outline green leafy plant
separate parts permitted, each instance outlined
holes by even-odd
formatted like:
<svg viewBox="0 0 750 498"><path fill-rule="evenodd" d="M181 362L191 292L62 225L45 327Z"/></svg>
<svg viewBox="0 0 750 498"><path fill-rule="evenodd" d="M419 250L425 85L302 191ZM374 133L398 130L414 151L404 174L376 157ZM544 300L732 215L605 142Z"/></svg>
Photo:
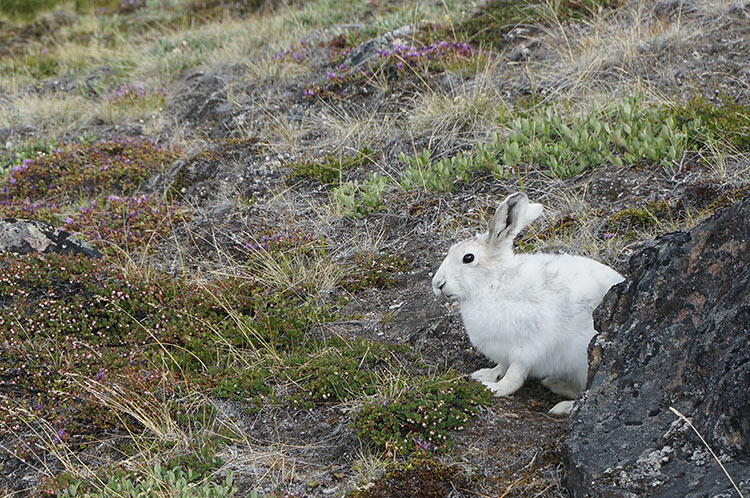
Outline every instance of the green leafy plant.
<svg viewBox="0 0 750 498"><path fill-rule="evenodd" d="M409 157L402 153L400 157L401 161L408 165L399 180L400 186L406 190L418 190L442 192L452 191L456 182L468 182L473 171L478 170L486 170L492 173L495 178L502 179L507 177L507 172L497 160L497 154L500 149L500 140L498 134L493 134L492 141L488 144L480 144L474 150L456 155L433 163L428 149L417 155Z"/></svg>
<svg viewBox="0 0 750 498"><path fill-rule="evenodd" d="M80 483L71 484L57 497L62 498L132 498L160 496L168 496L178 498L225 498L231 495L233 488L233 477L230 471L222 483L216 483L210 480L205 480L198 482L200 476L189 467L185 470L178 466L169 470L165 469L157 462L154 466L151 474L140 479L136 477L119 475L111 477L106 486L99 490L79 493Z"/></svg>
<svg viewBox="0 0 750 498"><path fill-rule="evenodd" d="M417 496L421 498L442 498L451 495L455 489L460 489L469 483L468 477L458 465L445 465L428 459L412 459L397 465L392 468L383 476L373 482L367 487L356 490L346 495L347 498L411 498Z"/></svg>
<svg viewBox="0 0 750 498"><path fill-rule="evenodd" d="M673 117L665 115L664 109L644 105L641 98L635 97L620 102L604 110L595 104L587 115L567 118L551 107L537 110L526 116L511 120L511 133L502 145L502 158L506 165L513 167L522 164L543 166L550 174L563 178L575 176L588 169L609 161L618 166L633 165L643 161L671 168L680 160L687 148L687 135L684 129L678 125Z"/></svg>
<svg viewBox="0 0 750 498"><path fill-rule="evenodd" d="M112 194L122 194L130 192L157 170L177 157L178 151L162 148L149 141L127 140L111 140L89 145L75 144L66 145L47 154L25 159L20 164L13 167L10 175L6 180L6 191L5 198L43 200L53 196L66 198L77 197L83 195L96 195L106 192Z"/></svg>
<svg viewBox="0 0 750 498"><path fill-rule="evenodd" d="M361 185L357 182L345 182L332 191L332 199L337 213L341 215L356 218L363 218L372 212L380 210L384 207L383 194L387 189L389 185L388 178L373 172Z"/></svg>

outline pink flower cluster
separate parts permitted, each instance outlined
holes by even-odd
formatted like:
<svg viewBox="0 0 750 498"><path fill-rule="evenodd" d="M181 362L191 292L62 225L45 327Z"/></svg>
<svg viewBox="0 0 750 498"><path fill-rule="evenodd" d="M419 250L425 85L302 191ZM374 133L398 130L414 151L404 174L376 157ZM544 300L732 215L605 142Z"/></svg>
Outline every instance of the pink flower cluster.
<svg viewBox="0 0 750 498"><path fill-rule="evenodd" d="M393 57L400 60L395 64L398 69L402 68L404 63L413 65L420 61L444 59L449 57L456 56L467 58L473 56L475 49L470 45L463 42L452 42L438 41L431 44L416 48L400 44L394 44L391 49L382 49L378 50L378 57L385 59Z"/></svg>

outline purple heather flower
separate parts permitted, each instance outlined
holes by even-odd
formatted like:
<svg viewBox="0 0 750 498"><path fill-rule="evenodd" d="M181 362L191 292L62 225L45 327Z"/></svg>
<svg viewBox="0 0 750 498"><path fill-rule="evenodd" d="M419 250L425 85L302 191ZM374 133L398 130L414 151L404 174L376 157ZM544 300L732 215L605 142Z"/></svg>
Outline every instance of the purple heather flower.
<svg viewBox="0 0 750 498"><path fill-rule="evenodd" d="M431 450L432 446L429 442L425 441L418 437L413 437L413 442L418 446L424 450L428 450L427 451Z"/></svg>
<svg viewBox="0 0 750 498"><path fill-rule="evenodd" d="M66 434L64 428L60 428L58 432L56 437L54 439L53 444L56 444L62 441L62 439L65 435Z"/></svg>
<svg viewBox="0 0 750 498"><path fill-rule="evenodd" d="M95 377L95 381L99 381L105 376L106 372L107 371L103 368L100 368L98 372Z"/></svg>
<svg viewBox="0 0 750 498"><path fill-rule="evenodd" d="M41 52L42 55L44 55L48 54L49 50L47 48L43 48Z"/></svg>
<svg viewBox="0 0 750 498"><path fill-rule="evenodd" d="M611 239L615 237L616 235L616 234L611 232L607 232L603 234L603 238L606 239Z"/></svg>
<svg viewBox="0 0 750 498"><path fill-rule="evenodd" d="M33 158L27 158L25 159L24 159L22 164L27 167L35 162Z"/></svg>
<svg viewBox="0 0 750 498"><path fill-rule="evenodd" d="M336 76L336 74L332 72L329 71L327 74L328 78L330 79L334 79Z"/></svg>
<svg viewBox="0 0 750 498"><path fill-rule="evenodd" d="M11 185L15 185L16 183L16 179L11 176L9 179L9 184Z"/></svg>
<svg viewBox="0 0 750 498"><path fill-rule="evenodd" d="M67 216L64 221L65 224L68 225L69 225L74 223L74 220L69 216Z"/></svg>

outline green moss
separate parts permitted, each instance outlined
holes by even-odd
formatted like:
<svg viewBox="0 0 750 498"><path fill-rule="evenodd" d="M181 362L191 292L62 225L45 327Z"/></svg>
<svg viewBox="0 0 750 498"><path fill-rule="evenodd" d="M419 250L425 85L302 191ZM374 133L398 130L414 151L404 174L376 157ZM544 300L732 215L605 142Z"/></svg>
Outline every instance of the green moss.
<svg viewBox="0 0 750 498"><path fill-rule="evenodd" d="M216 384L211 391L211 395L221 398L244 402L250 411L261 407L265 398L269 398L272 394L273 390L272 386L268 383L271 376L269 368L259 367L235 367L226 369L214 368L207 373L216 380Z"/></svg>
<svg viewBox="0 0 750 498"><path fill-rule="evenodd" d="M554 223L539 231L529 231L515 241L520 252L532 252L539 249L543 245L545 241L552 239L565 237L566 235L577 232L581 229L581 222L577 217L565 215Z"/></svg>
<svg viewBox="0 0 750 498"><path fill-rule="evenodd" d="M63 1L61 0L3 0L0 4L0 12L13 18L20 19L30 19L39 12L52 9Z"/></svg>
<svg viewBox="0 0 750 498"><path fill-rule="evenodd" d="M392 399L385 399L365 404L354 424L358 437L371 442L381 449L393 454L404 455L414 452L423 452L443 451L450 446L450 431L463 428L478 411L480 406L490 403L491 394L482 384L458 376L452 371L433 379L410 379L408 389Z"/></svg>

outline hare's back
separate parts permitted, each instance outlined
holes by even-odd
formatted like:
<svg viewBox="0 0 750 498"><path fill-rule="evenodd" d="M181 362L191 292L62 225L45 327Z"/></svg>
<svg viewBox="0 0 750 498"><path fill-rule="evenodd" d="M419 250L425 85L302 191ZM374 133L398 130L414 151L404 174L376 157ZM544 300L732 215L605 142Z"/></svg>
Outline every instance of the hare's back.
<svg viewBox="0 0 750 498"><path fill-rule="evenodd" d="M568 255L538 254L543 270L544 278L554 288L564 290L573 301L594 301L598 304L610 287L622 281L623 277L613 269L592 259L580 256Z"/></svg>

